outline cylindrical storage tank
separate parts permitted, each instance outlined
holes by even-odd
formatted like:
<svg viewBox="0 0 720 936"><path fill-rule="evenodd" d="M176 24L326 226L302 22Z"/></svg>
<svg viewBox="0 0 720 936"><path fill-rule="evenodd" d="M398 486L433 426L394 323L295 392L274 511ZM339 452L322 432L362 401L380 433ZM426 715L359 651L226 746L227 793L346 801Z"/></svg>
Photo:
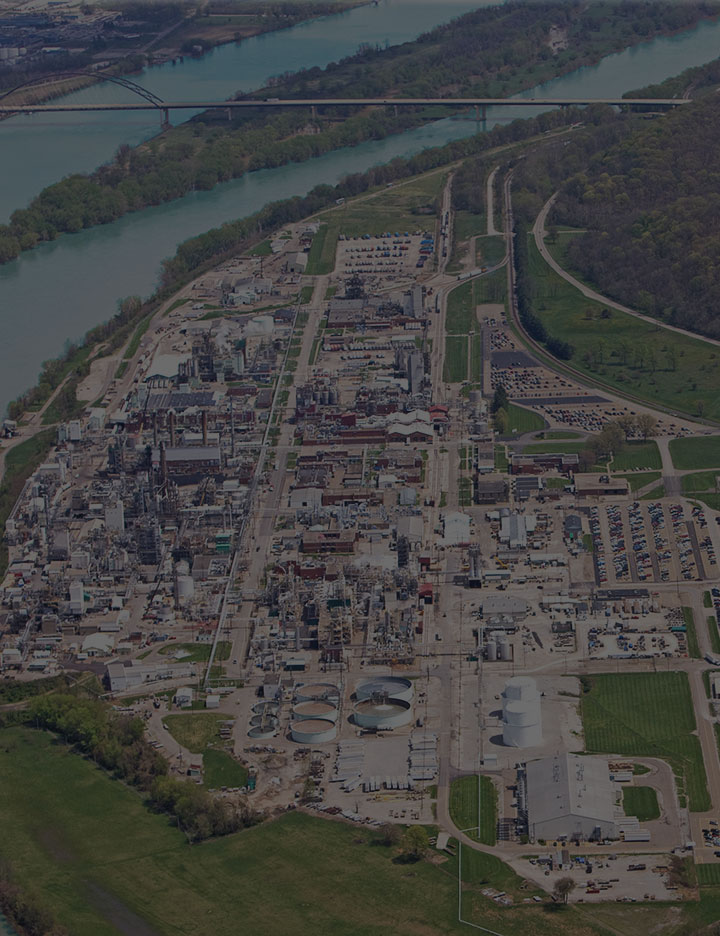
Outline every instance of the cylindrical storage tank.
<svg viewBox="0 0 720 936"><path fill-rule="evenodd" d="M293 717L297 720L312 719L326 719L335 722L337 721L339 714L338 708L330 702L323 700L312 700L299 703L294 706L292 710Z"/></svg>
<svg viewBox="0 0 720 936"><path fill-rule="evenodd" d="M408 724L412 719L412 708L411 703L403 699L386 697L382 699L375 698L362 700L354 706L353 719L355 724L361 727L383 729L401 727Z"/></svg>
<svg viewBox="0 0 720 936"><path fill-rule="evenodd" d="M339 699L340 693L337 685L330 683L312 683L297 687L295 694L298 702L321 700Z"/></svg>
<svg viewBox="0 0 720 936"><path fill-rule="evenodd" d="M519 676L508 679L503 694L506 701L530 701L538 698L538 693L535 680L527 676Z"/></svg>
<svg viewBox="0 0 720 936"><path fill-rule="evenodd" d="M395 700L412 701L414 693L413 683L408 679L401 677L375 677L360 681L357 685L355 692L358 702L377 696L383 695Z"/></svg>
<svg viewBox="0 0 720 936"><path fill-rule="evenodd" d="M531 702L513 701L506 704L503 717L506 724L518 726L526 726L534 724L539 721L539 709L536 703Z"/></svg>
<svg viewBox="0 0 720 936"><path fill-rule="evenodd" d="M251 726L258 726L272 723L273 728L277 730L278 720L275 716L268 714L256 714L251 717L250 722Z"/></svg>
<svg viewBox="0 0 720 936"><path fill-rule="evenodd" d="M516 748L526 748L539 746L542 742L542 730L539 724L524 726L503 725L503 745Z"/></svg>
<svg viewBox="0 0 720 936"><path fill-rule="evenodd" d="M187 575L178 576L177 583L177 591L179 599L194 597L194 582L191 576Z"/></svg>
<svg viewBox="0 0 720 936"><path fill-rule="evenodd" d="M498 659L502 661L509 661L511 658L511 646L509 638L506 635L497 640L498 655Z"/></svg>
<svg viewBox="0 0 720 936"><path fill-rule="evenodd" d="M252 706L252 712L257 715L269 715L276 716L279 710L279 703L272 701L263 701Z"/></svg>
<svg viewBox="0 0 720 936"><path fill-rule="evenodd" d="M495 662L497 658L497 646L495 640L489 640L487 644L487 660L490 662Z"/></svg>
<svg viewBox="0 0 720 936"><path fill-rule="evenodd" d="M291 722L291 736L294 741L304 744L317 744L333 740L336 737L337 729L335 722L325 719L302 719Z"/></svg>
<svg viewBox="0 0 720 936"><path fill-rule="evenodd" d="M190 568L189 563L185 560L179 560L176 565L176 569L178 576L185 576L190 574Z"/></svg>
<svg viewBox="0 0 720 936"><path fill-rule="evenodd" d="M252 724L248 732L249 737L256 739L270 738L276 736L278 727L278 719L270 717L262 717L257 724Z"/></svg>

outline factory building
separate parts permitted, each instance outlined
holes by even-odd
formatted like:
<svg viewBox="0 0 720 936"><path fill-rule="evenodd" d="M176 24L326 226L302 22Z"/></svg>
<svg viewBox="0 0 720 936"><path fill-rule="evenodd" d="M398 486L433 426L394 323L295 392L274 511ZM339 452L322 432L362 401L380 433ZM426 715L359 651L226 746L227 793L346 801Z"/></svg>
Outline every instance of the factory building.
<svg viewBox="0 0 720 936"><path fill-rule="evenodd" d="M583 757L572 754L560 754L529 762L525 765L526 800L529 834L531 841L560 839L590 841L618 837L614 790L606 761L599 758Z"/></svg>

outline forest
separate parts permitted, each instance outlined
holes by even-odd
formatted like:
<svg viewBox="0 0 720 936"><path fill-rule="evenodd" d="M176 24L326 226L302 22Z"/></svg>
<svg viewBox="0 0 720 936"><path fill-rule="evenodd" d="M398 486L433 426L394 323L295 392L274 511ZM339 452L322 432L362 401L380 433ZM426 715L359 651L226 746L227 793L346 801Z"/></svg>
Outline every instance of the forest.
<svg viewBox="0 0 720 936"><path fill-rule="evenodd" d="M464 94L504 96L597 59L611 51L660 33L676 31L720 11L720 5L708 3L598 3L590 5L554 2L514 3L477 10L421 36L417 41L386 49L362 49L354 56L322 69L316 68L279 78L272 94L289 96L338 95L446 96ZM253 112L221 123L208 113L135 149L121 145L113 161L89 175L73 175L45 189L25 208L14 211L9 224L0 226L0 263L5 263L39 243L99 224L110 223L125 214L202 190L254 170L303 161L341 147L398 133L432 118L428 111L420 107L394 115L384 109L351 114L347 109L328 109L319 122L308 121L308 114L288 112L267 116ZM552 51L547 40L552 25L566 36L568 47Z"/></svg>
<svg viewBox="0 0 720 936"><path fill-rule="evenodd" d="M569 265L604 293L629 306L668 323L719 338L720 277L717 261L720 250L720 105L713 95L683 106L660 119L644 122L626 137L590 159L588 165L572 173L562 185L552 219L586 231L571 239L566 254Z"/></svg>

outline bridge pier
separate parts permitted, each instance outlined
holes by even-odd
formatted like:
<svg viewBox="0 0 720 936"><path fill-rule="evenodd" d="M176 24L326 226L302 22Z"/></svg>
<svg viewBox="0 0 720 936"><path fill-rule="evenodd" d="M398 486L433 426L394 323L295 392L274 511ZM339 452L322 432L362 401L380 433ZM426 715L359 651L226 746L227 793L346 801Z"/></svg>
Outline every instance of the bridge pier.
<svg viewBox="0 0 720 936"><path fill-rule="evenodd" d="M162 108L163 118L161 124L161 128L163 131L168 129L172 126L170 122L169 115L169 109L165 107L166 108Z"/></svg>
<svg viewBox="0 0 720 936"><path fill-rule="evenodd" d="M484 103L481 105L475 105L476 122L479 130L481 123L484 130L486 127L487 107Z"/></svg>
<svg viewBox="0 0 720 936"><path fill-rule="evenodd" d="M313 103L311 106L311 118L313 122L316 122L317 118L316 106Z"/></svg>

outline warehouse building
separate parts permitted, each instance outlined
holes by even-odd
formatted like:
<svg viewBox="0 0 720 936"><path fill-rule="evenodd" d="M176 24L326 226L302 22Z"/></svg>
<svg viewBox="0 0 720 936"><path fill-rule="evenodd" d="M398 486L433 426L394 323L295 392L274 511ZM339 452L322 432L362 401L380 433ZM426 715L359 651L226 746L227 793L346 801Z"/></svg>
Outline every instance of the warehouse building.
<svg viewBox="0 0 720 936"><path fill-rule="evenodd" d="M525 780L528 833L532 841L565 839L587 841L618 837L614 786L610 778L607 762L601 758L583 757L572 754L561 754L529 762L525 765Z"/></svg>

